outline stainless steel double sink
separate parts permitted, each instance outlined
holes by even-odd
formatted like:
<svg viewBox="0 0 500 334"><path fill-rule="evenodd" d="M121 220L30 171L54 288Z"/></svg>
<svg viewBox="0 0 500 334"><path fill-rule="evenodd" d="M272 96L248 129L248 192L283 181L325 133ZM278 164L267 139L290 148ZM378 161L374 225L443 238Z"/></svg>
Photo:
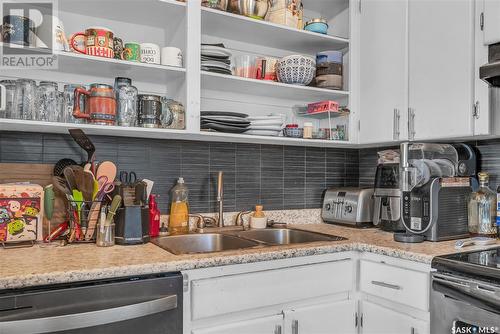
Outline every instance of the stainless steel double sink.
<svg viewBox="0 0 500 334"><path fill-rule="evenodd" d="M280 245L297 244L321 241L335 241L346 240L346 238L313 232L284 228L269 228L271 229L237 231L218 233L192 234L160 237L154 238L151 242L164 249L176 255L185 254L207 253L243 249Z"/></svg>

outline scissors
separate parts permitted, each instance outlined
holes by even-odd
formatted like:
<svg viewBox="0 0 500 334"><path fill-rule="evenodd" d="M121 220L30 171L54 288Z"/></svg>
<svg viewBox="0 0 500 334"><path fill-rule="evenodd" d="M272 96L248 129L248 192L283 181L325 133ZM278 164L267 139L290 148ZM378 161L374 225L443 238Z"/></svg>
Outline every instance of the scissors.
<svg viewBox="0 0 500 334"><path fill-rule="evenodd" d="M130 186L137 182L137 176L135 172L133 171L128 172L124 171L121 171L119 175L119 178L123 185Z"/></svg>
<svg viewBox="0 0 500 334"><path fill-rule="evenodd" d="M98 178L97 183L98 181L98 191L96 197L97 201L102 201L104 198L104 196L112 192L115 188L113 182L109 182L109 180L107 176L103 175Z"/></svg>

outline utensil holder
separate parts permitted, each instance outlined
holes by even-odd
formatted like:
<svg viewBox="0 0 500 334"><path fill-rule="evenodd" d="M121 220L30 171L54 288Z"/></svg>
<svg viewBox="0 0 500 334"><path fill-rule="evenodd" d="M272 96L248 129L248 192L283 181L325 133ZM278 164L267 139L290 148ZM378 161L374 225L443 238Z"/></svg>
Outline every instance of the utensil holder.
<svg viewBox="0 0 500 334"><path fill-rule="evenodd" d="M97 225L96 242L96 246L101 247L107 247L114 246L115 244L115 224L108 224L100 223Z"/></svg>
<svg viewBox="0 0 500 334"><path fill-rule="evenodd" d="M115 218L116 229L115 230L115 239L117 244L128 245L148 243L150 239L149 232L149 208L146 206L126 206L117 210Z"/></svg>
<svg viewBox="0 0 500 334"><path fill-rule="evenodd" d="M68 200L68 221L70 222L69 235L69 241L72 242L91 243L96 241L96 230L100 214L100 210L103 203L102 201L80 201ZM86 234L91 236L85 239L85 234ZM80 238L78 235L80 229Z"/></svg>

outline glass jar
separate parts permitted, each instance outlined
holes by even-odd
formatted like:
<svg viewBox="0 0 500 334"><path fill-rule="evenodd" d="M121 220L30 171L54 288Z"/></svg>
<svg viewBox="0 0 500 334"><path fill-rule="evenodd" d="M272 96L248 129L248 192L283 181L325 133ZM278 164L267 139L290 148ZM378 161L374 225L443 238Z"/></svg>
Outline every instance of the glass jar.
<svg viewBox="0 0 500 334"><path fill-rule="evenodd" d="M15 118L19 119L21 117L15 112L19 111L15 108L15 105L16 82L15 80L2 80L1 79L0 84L4 86L6 90L6 107L4 111L0 111L0 118Z"/></svg>
<svg viewBox="0 0 500 334"><path fill-rule="evenodd" d="M303 132L303 138L306 139L312 139L313 129L313 124L310 122L306 122L304 123Z"/></svg>
<svg viewBox="0 0 500 334"><path fill-rule="evenodd" d="M35 108L36 86L36 81L29 79L17 79L16 82L15 103L14 118L26 120L34 120L36 115Z"/></svg>
<svg viewBox="0 0 500 334"><path fill-rule="evenodd" d="M137 88L129 84L121 84L116 88L117 100L117 115L118 125L127 127L136 126L137 122L137 110L138 92Z"/></svg>
<svg viewBox="0 0 500 334"><path fill-rule="evenodd" d="M172 115L172 121L170 125L164 126L165 127L171 129L181 129L181 130L186 128L185 109L183 105L179 102L171 99L165 99L165 103Z"/></svg>
<svg viewBox="0 0 500 334"><path fill-rule="evenodd" d="M84 88L84 85L66 84L64 87L63 95L64 99L63 104L63 111L61 117L61 121L67 123L82 124L86 121L83 119L73 117L74 97L74 92L76 88ZM80 106L81 110L85 110L84 102L85 104L85 99L80 99Z"/></svg>
<svg viewBox="0 0 500 334"><path fill-rule="evenodd" d="M36 112L35 119L39 121L57 122L59 118L58 109L58 87L57 83L53 82L46 81L42 81L37 88L36 93L35 106L36 104Z"/></svg>
<svg viewBox="0 0 500 334"><path fill-rule="evenodd" d="M480 184L480 188L475 192L473 192L470 196L468 207L468 216L469 232L475 236L496 237L496 193L489 188L489 175L481 171L478 175Z"/></svg>

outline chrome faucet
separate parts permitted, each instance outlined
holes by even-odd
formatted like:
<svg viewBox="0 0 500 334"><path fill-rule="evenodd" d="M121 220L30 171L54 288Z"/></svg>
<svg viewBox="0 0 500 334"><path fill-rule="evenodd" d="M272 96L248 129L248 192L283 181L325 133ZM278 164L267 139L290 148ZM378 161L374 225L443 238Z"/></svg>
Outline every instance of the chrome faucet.
<svg viewBox="0 0 500 334"><path fill-rule="evenodd" d="M224 227L224 220L223 199L224 188L223 183L223 173L224 172L220 171L218 172L217 193L218 211L218 215L217 226L220 227Z"/></svg>

